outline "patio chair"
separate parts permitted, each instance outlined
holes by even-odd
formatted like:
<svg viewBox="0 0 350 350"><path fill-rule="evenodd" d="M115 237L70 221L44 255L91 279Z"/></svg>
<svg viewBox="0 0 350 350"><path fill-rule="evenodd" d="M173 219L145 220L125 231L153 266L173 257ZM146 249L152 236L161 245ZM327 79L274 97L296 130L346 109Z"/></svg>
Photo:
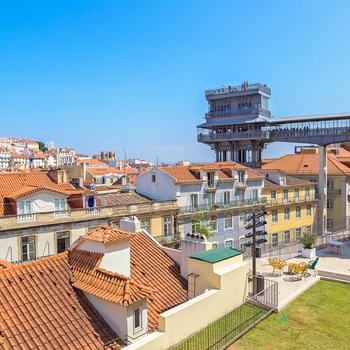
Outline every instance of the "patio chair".
<svg viewBox="0 0 350 350"><path fill-rule="evenodd" d="M276 273L275 272L275 270L279 270L280 274L281 275L282 275L283 269L287 264L285 260L282 260L278 258L273 258L270 263L273 268L273 270L272 274Z"/></svg>
<svg viewBox="0 0 350 350"><path fill-rule="evenodd" d="M303 275L306 280L305 273L309 265L305 262L302 262L298 264L294 263L290 263L288 264L289 270L292 275L290 278L291 281L293 278L293 274L298 278L296 279L301 279Z"/></svg>
<svg viewBox="0 0 350 350"><path fill-rule="evenodd" d="M298 273L301 279L302 276L304 276L305 281L306 279L305 272L306 272L309 266L309 264L305 262L300 262L302 263L299 263L298 267L297 271L298 269Z"/></svg>
<svg viewBox="0 0 350 350"><path fill-rule="evenodd" d="M319 258L320 257L316 257L315 259L310 261L309 264L308 269L313 270L314 272L314 276L318 275L317 274L316 266L318 262Z"/></svg>

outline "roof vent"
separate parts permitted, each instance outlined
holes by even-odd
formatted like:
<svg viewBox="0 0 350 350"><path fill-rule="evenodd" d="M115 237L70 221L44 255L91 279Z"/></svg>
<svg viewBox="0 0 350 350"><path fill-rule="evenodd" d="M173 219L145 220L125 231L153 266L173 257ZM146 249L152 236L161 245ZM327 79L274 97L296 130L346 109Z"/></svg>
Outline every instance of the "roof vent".
<svg viewBox="0 0 350 350"><path fill-rule="evenodd" d="M304 164L304 167L309 167L309 164Z"/></svg>

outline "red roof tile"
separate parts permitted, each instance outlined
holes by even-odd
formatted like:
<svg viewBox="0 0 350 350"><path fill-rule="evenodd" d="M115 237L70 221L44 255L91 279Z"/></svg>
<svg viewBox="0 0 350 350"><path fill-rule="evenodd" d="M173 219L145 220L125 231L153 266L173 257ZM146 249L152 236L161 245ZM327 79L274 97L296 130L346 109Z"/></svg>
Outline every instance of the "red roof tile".
<svg viewBox="0 0 350 350"><path fill-rule="evenodd" d="M82 238L103 243L116 241L127 238L130 238L136 234L129 233L114 228L110 226L102 226L102 225L97 228L81 236Z"/></svg>
<svg viewBox="0 0 350 350"><path fill-rule="evenodd" d="M29 349L95 349L110 341L117 338L117 336L93 307L81 291L72 287L69 282L71 270L68 264L67 253L63 253L55 256L6 268L0 271L0 328L2 336L1 345L4 349L18 349L22 348ZM116 340L111 348L117 349L122 347L121 341Z"/></svg>

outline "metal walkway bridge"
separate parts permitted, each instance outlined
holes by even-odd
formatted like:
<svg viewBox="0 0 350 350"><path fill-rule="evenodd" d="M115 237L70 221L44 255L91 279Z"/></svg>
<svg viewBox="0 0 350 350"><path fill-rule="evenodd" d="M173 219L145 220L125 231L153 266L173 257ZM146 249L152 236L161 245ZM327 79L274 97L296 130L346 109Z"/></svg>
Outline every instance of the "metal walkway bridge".
<svg viewBox="0 0 350 350"><path fill-rule="evenodd" d="M254 120L244 120L244 118L211 118L210 121L198 127L197 141L209 145L215 150L217 161L225 161L229 159L244 164L248 166L257 167L261 166L261 153L266 144L273 142L284 142L306 144L312 144L322 146L326 146L333 143L338 143L345 142L350 140L350 113L339 113L335 114L328 114L309 116L277 118L264 118L260 117Z"/></svg>

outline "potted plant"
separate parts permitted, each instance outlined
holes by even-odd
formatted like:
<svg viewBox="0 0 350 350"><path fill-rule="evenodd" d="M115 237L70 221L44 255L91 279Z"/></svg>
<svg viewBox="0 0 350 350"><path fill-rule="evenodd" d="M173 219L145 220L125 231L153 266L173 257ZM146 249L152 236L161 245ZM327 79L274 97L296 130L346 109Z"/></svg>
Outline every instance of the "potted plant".
<svg viewBox="0 0 350 350"><path fill-rule="evenodd" d="M302 253L302 257L312 259L316 257L316 249L314 246L317 240L317 236L315 233L307 232L303 234L300 240L300 241L303 245Z"/></svg>

